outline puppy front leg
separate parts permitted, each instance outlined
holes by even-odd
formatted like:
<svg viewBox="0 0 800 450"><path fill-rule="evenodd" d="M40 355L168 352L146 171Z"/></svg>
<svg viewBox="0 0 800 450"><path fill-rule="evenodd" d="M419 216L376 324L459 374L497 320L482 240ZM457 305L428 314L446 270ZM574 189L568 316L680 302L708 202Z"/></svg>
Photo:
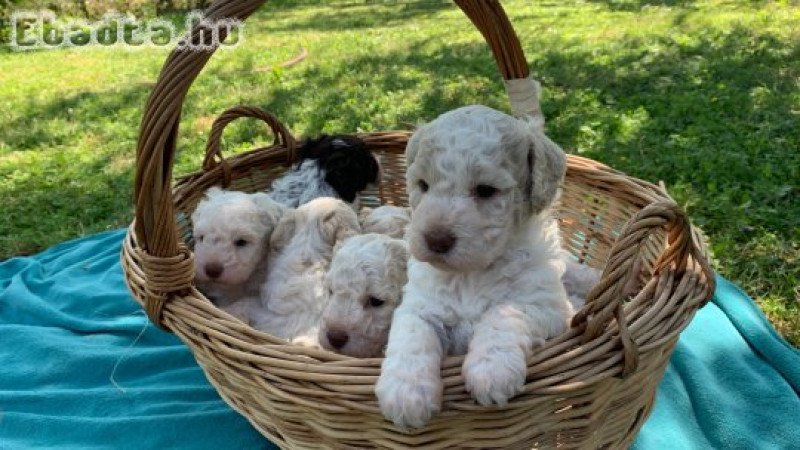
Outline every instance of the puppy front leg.
<svg viewBox="0 0 800 450"><path fill-rule="evenodd" d="M441 409L442 393L443 388L440 373L443 351L442 344L433 326L421 317L410 313L396 313L394 317L387 347L386 354L375 390L381 410L386 418L399 427L422 427Z"/></svg>
<svg viewBox="0 0 800 450"><path fill-rule="evenodd" d="M541 345L544 341L544 337L532 336L524 313L515 305L496 305L487 311L476 325L462 369L466 388L477 402L483 405L489 405L493 403L504 406L509 399L522 391L526 375L526 358L531 354L531 348L534 343Z"/></svg>

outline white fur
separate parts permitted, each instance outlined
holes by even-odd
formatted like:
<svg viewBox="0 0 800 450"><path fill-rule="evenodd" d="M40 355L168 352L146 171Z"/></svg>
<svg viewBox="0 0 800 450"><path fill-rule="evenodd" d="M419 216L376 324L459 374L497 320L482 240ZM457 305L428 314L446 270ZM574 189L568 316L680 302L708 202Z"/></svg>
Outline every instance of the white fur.
<svg viewBox="0 0 800 450"><path fill-rule="evenodd" d="M215 304L241 319L245 319L249 313L247 304L259 298L260 286L267 274L267 259L269 238L278 221L287 209L262 193L249 194L236 191L225 191L213 186L207 191L204 199L199 202L191 217L193 226L196 284ZM221 273L215 280L208 276L207 269L215 265L223 269Z"/></svg>
<svg viewBox="0 0 800 450"><path fill-rule="evenodd" d="M549 212L565 172L565 154L533 124L481 106L471 106L446 113L417 131L407 145L407 184L413 216L408 232L412 257L402 303L395 312L382 370L375 389L383 415L400 427L422 427L440 410L443 390L440 374L441 359L446 355L466 354L462 369L467 391L482 405L494 404L503 405L522 390L526 375L526 358L547 339L565 331L573 311L561 281L565 265L560 260L558 227ZM426 238L435 229L453 234L456 242L445 255L432 250ZM493 186L499 190L489 198L479 198L477 185ZM420 180L428 185L426 192Z"/></svg>
<svg viewBox="0 0 800 450"><path fill-rule="evenodd" d="M330 350L356 357L379 357L382 353L387 341L393 313L402 300L402 289L407 280L407 265L409 253L405 242L385 235L371 233L350 238L336 251L326 278L329 300L322 316L319 339L322 346ZM337 349L328 340L329 333L339 333L347 336L346 343ZM375 299L384 303L375 306L370 299Z"/></svg>
<svg viewBox="0 0 800 450"><path fill-rule="evenodd" d="M562 260L565 265L565 269L562 281L569 298L575 310L582 308L585 304L588 293L600 280L602 273L600 270L578 262L568 252L562 251Z"/></svg>
<svg viewBox="0 0 800 450"><path fill-rule="evenodd" d="M304 344L315 344L319 319L324 306L325 299L323 282L336 244L360 232L357 216L348 204L339 199L325 197L315 199L284 215L272 235L270 242L269 273L261 291L262 304L250 321L254 327L278 337L294 340Z"/></svg>
<svg viewBox="0 0 800 450"><path fill-rule="evenodd" d="M373 209L371 208L363 208L359 214L359 219L364 233L375 233L387 235L394 238L401 239L404 237L406 229L410 222L410 208L406 208L389 205L384 205Z"/></svg>

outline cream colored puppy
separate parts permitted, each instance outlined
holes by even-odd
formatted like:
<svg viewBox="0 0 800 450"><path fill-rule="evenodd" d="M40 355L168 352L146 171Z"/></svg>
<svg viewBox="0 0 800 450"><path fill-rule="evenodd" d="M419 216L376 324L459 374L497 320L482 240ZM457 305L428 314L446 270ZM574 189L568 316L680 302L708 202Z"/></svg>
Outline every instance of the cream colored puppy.
<svg viewBox="0 0 800 450"><path fill-rule="evenodd" d="M191 217L193 227L196 286L218 306L243 320L248 318L250 304L260 298L260 287L267 273L268 241L279 219L289 210L262 193L251 194L235 191L227 191L212 186L198 204Z"/></svg>
<svg viewBox="0 0 800 450"><path fill-rule="evenodd" d="M251 323L255 328L276 336L310 345L316 345L319 319L325 304L324 279L332 257L334 246L361 231L356 214L348 204L341 200L328 197L315 199L284 215L273 232L270 242L269 271L261 289L261 306L251 318Z"/></svg>
<svg viewBox="0 0 800 450"><path fill-rule="evenodd" d="M393 313L402 300L402 289L407 280L408 247L404 241L380 234L371 233L349 238L335 253L326 278L329 299L323 313L319 334L319 341L323 347L336 352L356 357L378 357L382 355L387 341Z"/></svg>
<svg viewBox="0 0 800 450"><path fill-rule="evenodd" d="M441 360L445 355L467 354L462 368L466 388L478 403L503 405L522 390L526 376L526 359L548 339L565 331L573 311L561 280L564 271L557 225L549 209L557 195L565 173L566 157L562 150L545 136L535 122L524 121L483 106L470 106L449 112L417 130L408 143L406 155L409 166L406 174L412 217L407 236L411 254L403 301L395 312L376 393L382 413L400 427L423 427L442 406Z"/></svg>

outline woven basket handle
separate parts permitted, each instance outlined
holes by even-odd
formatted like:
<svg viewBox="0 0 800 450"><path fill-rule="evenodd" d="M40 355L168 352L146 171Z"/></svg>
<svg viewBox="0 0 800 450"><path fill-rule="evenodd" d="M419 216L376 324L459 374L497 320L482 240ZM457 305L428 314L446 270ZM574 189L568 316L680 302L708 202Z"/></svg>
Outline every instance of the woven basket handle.
<svg viewBox="0 0 800 450"><path fill-rule="evenodd" d="M135 216L134 230L140 250L155 258L172 258L185 254L177 231L172 194L172 174L182 105L187 92L197 76L214 52L214 36L223 41L229 31L223 20L244 20L263 4L265 0L218 0L205 11L205 20L198 22L182 41L190 46L180 45L170 53L161 71L145 107L137 145L137 165L134 188ZM188 286L175 286L172 292L185 290ZM176 271L185 265L172 264ZM169 292L154 292L154 297ZM144 275L148 279L158 274Z"/></svg>
<svg viewBox="0 0 800 450"><path fill-rule="evenodd" d="M279 144L286 148L289 162L294 161L297 145L296 140L287 127L272 114L258 107L244 106L238 106L227 109L213 123L206 146L205 157L201 166L206 172L221 164L225 175L226 185L230 183L230 167L222 154L221 145L221 139L227 125L239 118L256 118L266 123L275 137L274 144Z"/></svg>
<svg viewBox="0 0 800 450"><path fill-rule="evenodd" d="M172 258L182 254L175 219L171 188L173 167L182 105L188 89L214 52L212 38L215 34L224 40L229 30L221 25L223 20L244 20L263 4L266 0L216 0L205 12L206 20L198 23L183 40L194 45L189 49L179 47L172 51L165 63L146 105L140 128L137 150L137 165L134 192L136 222L134 227L138 242L144 252L154 257ZM454 0L485 37L494 55L501 73L506 80L528 78L528 66L518 39L498 0Z"/></svg>
<svg viewBox="0 0 800 450"><path fill-rule="evenodd" d="M573 326L586 325L584 336L585 341L593 339L602 334L612 322L616 321L623 348L623 376L633 372L638 364L638 348L629 331L624 312L624 302L627 296L626 288L639 274L637 269L642 250L652 234L667 229L667 246L654 265L654 277L659 276L663 271L672 270L677 273L697 269L688 267L691 264L699 268L709 288L706 294L706 300L712 296L715 287L713 273L702 245L698 244L698 238L686 215L675 202L664 200L652 203L641 210L627 222L611 250L611 255L606 265L600 281L588 294L585 307L575 315L572 321Z"/></svg>

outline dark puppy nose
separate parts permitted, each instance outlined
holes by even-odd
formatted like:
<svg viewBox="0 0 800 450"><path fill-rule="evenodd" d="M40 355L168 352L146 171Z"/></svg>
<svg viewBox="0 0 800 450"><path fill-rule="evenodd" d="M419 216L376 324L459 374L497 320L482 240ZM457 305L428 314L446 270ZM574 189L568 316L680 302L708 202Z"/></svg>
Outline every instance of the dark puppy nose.
<svg viewBox="0 0 800 450"><path fill-rule="evenodd" d="M326 334L328 340L331 346L337 349L341 349L348 342L349 338L348 334L346 332L338 330L329 330Z"/></svg>
<svg viewBox="0 0 800 450"><path fill-rule="evenodd" d="M206 274L209 278L214 279L218 278L223 272L225 268L221 264L215 263L209 263L204 268Z"/></svg>
<svg viewBox="0 0 800 450"><path fill-rule="evenodd" d="M456 242L456 237L448 231L444 230L435 230L425 234L424 238L429 249L436 253L443 254L449 252Z"/></svg>

